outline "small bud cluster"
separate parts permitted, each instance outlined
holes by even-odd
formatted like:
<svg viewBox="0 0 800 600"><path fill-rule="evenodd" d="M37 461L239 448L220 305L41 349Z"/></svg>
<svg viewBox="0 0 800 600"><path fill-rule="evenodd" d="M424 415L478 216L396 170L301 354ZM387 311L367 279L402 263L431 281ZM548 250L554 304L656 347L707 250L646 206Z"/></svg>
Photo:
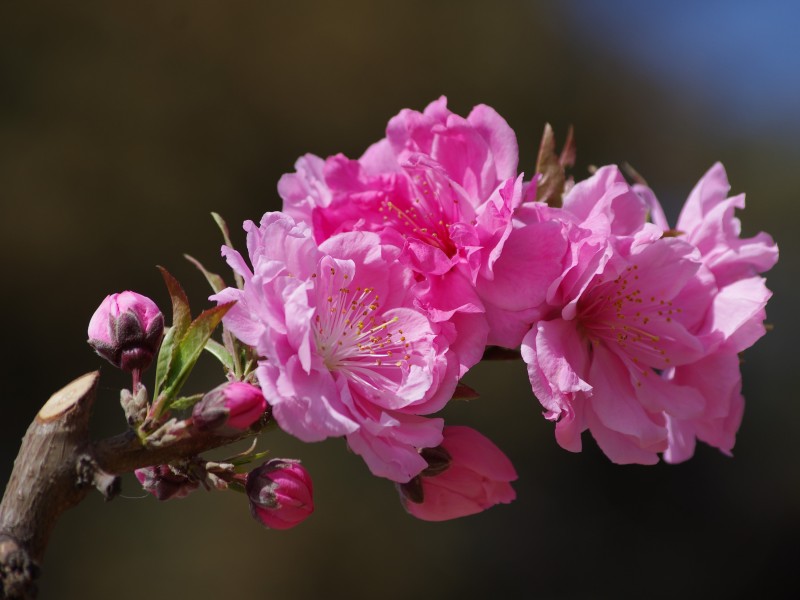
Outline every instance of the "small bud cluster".
<svg viewBox="0 0 800 600"><path fill-rule="evenodd" d="M160 500L183 498L201 486L208 490L244 489L249 499L251 513L256 520L269 529L283 530L293 528L310 516L314 509L312 480L308 472L297 460L280 458L272 459L246 474L239 473L235 465L229 462L209 462L197 457L191 460L181 461L167 465L157 465L139 469L134 473L144 489Z"/></svg>
<svg viewBox="0 0 800 600"><path fill-rule="evenodd" d="M133 390L121 390L120 399L128 424L136 431L144 445L150 448L161 448L192 436L208 435L238 437L260 423L265 425L270 416L269 407L261 389L249 382L235 379L246 374L230 370L229 380L200 397L177 397L182 375L180 371L170 372L170 363L181 349L184 355L194 356L206 345L207 336L198 342L189 335L190 326L183 329L183 339L165 341L162 350L166 360L159 359L159 371L167 370L156 374L156 399L151 405L146 388L139 381L139 376L153 361L164 338L164 318L153 300L134 292L128 291L107 296L89 323L89 343L97 353L116 367L134 374ZM261 455L252 455L252 449L220 463L197 457L137 469L134 474L144 489L160 500L183 498L201 487L207 490L239 490L247 493L252 514L263 525L272 529L288 529L297 525L313 512L312 485L310 476L296 459L271 459L249 473L241 471L241 467ZM205 312L194 322L207 327L210 319ZM177 283L165 274L165 278L172 294ZM181 419L180 412L190 410L190 416Z"/></svg>

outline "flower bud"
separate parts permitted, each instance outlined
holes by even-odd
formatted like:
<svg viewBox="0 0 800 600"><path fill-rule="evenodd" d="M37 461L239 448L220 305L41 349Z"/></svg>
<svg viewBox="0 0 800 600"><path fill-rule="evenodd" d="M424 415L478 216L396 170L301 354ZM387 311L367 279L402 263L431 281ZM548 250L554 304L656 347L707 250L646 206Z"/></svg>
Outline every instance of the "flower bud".
<svg viewBox="0 0 800 600"><path fill-rule="evenodd" d="M91 318L88 329L88 342L97 353L116 367L126 371L143 370L148 367L159 348L164 333L164 317L154 302L146 297L131 291L124 292L107 296Z"/></svg>
<svg viewBox="0 0 800 600"><path fill-rule="evenodd" d="M262 417L267 408L267 404L261 389L246 382L233 382L223 384L207 393L193 408L192 419L194 425L198 430L205 431L221 428L225 428L236 431L242 431L247 429Z"/></svg>
<svg viewBox="0 0 800 600"><path fill-rule="evenodd" d="M177 471L168 465L156 465L135 470L135 475L145 490L151 493L159 500L165 500L184 497L199 487L198 482Z"/></svg>
<svg viewBox="0 0 800 600"><path fill-rule="evenodd" d="M247 475L246 491L250 501L250 507L253 517L268 528L282 530L294 527L307 518L313 511L312 483L310 476L297 460L285 459L271 459Z"/></svg>
<svg viewBox="0 0 800 600"><path fill-rule="evenodd" d="M498 503L509 503L517 496L509 482L516 479L517 475L509 459L490 440L471 428L460 426L450 426L443 429L443 440L441 446L422 450L421 455L428 461L429 467L409 482L398 486L403 505L410 514L423 520L440 521L478 513Z"/></svg>

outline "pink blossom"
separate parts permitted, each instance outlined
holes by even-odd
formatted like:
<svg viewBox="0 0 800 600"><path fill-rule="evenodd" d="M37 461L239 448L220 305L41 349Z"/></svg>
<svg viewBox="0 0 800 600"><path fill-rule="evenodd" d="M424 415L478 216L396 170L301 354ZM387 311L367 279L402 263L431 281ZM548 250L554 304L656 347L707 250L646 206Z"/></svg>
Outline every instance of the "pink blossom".
<svg viewBox="0 0 800 600"><path fill-rule="evenodd" d="M488 332L482 303L475 291L476 282L493 280L493 267L512 228L512 213L522 200L522 183L517 174L517 141L512 129L492 108L477 105L465 119L449 111L444 97L431 103L422 113L406 109L388 122L386 137L373 145L357 161L338 155L324 159L308 154L297 161L295 173L283 175L278 187L287 213L310 224L318 243L343 231L369 231L377 233L383 243L401 248L400 259L421 275L416 300L436 322L448 323L448 337L461 365L460 375L480 359Z"/></svg>
<svg viewBox="0 0 800 600"><path fill-rule="evenodd" d="M478 291L484 303L490 327L488 343L511 348L518 347L533 323L561 311L565 318L574 318L577 301L591 280L607 263L613 250L612 237L622 240L645 226L646 207L641 198L632 190L616 167L603 167L592 177L573 187L565 197L563 209L553 208L542 203L527 202L515 211L515 224L494 267L494 280L478 283ZM662 236L659 228L650 226L646 233L654 238Z"/></svg>
<svg viewBox="0 0 800 600"><path fill-rule="evenodd" d="M760 274L770 269L778 259L778 250L769 234L760 233L751 238L741 238L741 225L733 211L744 208L744 195L727 198L730 187L724 168L718 162L701 179L692 191L680 214L675 230L679 238L696 247L702 264L711 273L717 289L708 318L707 356L699 361L663 371L663 378L677 385L693 389L704 398L705 406L703 412L690 419L668 414L669 446L664 455L668 462L679 462L692 457L696 438L729 454L742 418L744 402L741 392L741 378L738 353L749 347L764 334L765 306L771 294ZM637 185L636 190L650 207L654 222L666 231L670 229L662 210L651 189Z"/></svg>
<svg viewBox="0 0 800 600"><path fill-rule="evenodd" d="M472 428L461 426L449 426L444 428L444 437L441 446L423 451L423 457L428 451L430 466L416 480L400 486L401 499L407 511L415 517L429 521L441 521L478 513L500 503L509 503L517 497L509 482L516 480L517 475L509 459L488 439Z"/></svg>
<svg viewBox="0 0 800 600"><path fill-rule="evenodd" d="M708 319L717 289L713 277L701 263L698 249L681 239L662 237L662 228L645 222L647 205L625 182L616 167L606 167L573 188L565 197L563 210L532 209L541 223L552 217L562 223L568 245L561 262L563 273L553 284L538 307L541 316L522 340L522 356L527 364L532 387L546 411L545 417L556 422L556 438L561 446L573 451L581 450L581 433L588 429L606 455L617 463L653 464L669 445L668 418L693 419L704 413L706 398L694 387L662 378L660 374L679 366L695 364L707 355L712 337Z"/></svg>
<svg viewBox="0 0 800 600"><path fill-rule="evenodd" d="M281 428L304 441L318 441L329 437L346 436L351 448L363 457L374 474L405 482L426 467L416 449L440 443L442 420L421 417L439 410L449 400L457 382L458 365L448 347L447 339L415 305L413 272L399 261L399 248L383 244L375 232L338 233L317 246L307 226L282 213L266 213L258 227L252 222L245 223L252 272L239 253L223 247L230 266L244 278L244 290L228 288L212 298L219 302L238 301L223 319L226 326L242 341L255 347L260 358L256 374Z"/></svg>
<svg viewBox="0 0 800 600"><path fill-rule="evenodd" d="M88 328L88 342L98 354L110 362L116 367L126 371L145 370L151 363L160 346L164 331L164 318L156 304L150 298L131 291L125 291L107 296L92 316Z"/></svg>
<svg viewBox="0 0 800 600"><path fill-rule="evenodd" d="M296 460L278 458L269 460L248 474L245 486L253 517L266 527L271 529L282 530L293 528L309 517L314 511L312 480L307 470Z"/></svg>
<svg viewBox="0 0 800 600"><path fill-rule="evenodd" d="M716 166L697 185L679 219L678 232L671 232L652 192L639 186L632 190L615 167L605 167L566 194L562 211L528 204L518 211L520 224L506 243L512 248L527 230L554 221L562 226L567 245L560 262L563 272L544 294L531 294L528 308L538 315L521 346L534 392L546 410L545 417L556 422L556 438L561 446L579 452L582 432L588 429L606 455L617 463L655 464L661 452L670 463L691 457L696 438L729 453L744 410L737 354L763 334L764 305L770 296L759 273L773 264L778 254L768 235L740 240L740 223L733 217L733 208L744 206L742 197L727 199L728 184L721 166ZM512 301L497 290L504 303ZM653 223L645 221L649 210Z"/></svg>

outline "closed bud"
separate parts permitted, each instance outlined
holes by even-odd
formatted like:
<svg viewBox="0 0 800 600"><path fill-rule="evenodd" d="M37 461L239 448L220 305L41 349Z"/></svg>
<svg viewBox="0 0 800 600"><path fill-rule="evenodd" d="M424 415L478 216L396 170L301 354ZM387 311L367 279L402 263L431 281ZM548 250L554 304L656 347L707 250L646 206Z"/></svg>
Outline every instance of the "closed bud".
<svg viewBox="0 0 800 600"><path fill-rule="evenodd" d="M97 353L116 367L128 372L145 370L151 363L160 346L164 331L164 318L156 304L148 298L132 291L108 295L95 312L90 321L88 329L88 342Z"/></svg>
<svg viewBox="0 0 800 600"><path fill-rule="evenodd" d="M192 420L194 425L198 430L205 431L224 428L235 431L243 431L247 429L261 418L267 408L267 403L260 388L245 382L224 383L208 393L193 407Z"/></svg>
<svg viewBox="0 0 800 600"><path fill-rule="evenodd" d="M159 500L165 500L184 497L199 487L199 483L168 465L156 465L135 470L135 475L145 490L151 493Z"/></svg>
<svg viewBox="0 0 800 600"><path fill-rule="evenodd" d="M307 518L313 511L313 492L311 479L309 474L299 461L288 459L271 459L247 475L246 491L250 501L250 507L253 517L268 528L282 530L294 527Z"/></svg>

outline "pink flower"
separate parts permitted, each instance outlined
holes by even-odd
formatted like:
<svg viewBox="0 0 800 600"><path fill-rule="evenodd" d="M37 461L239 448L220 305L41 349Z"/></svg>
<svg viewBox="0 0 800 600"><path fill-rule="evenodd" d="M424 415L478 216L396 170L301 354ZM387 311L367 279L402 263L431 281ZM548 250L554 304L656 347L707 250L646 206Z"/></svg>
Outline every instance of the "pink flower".
<svg viewBox="0 0 800 600"><path fill-rule="evenodd" d="M632 190L616 167L602 167L593 177L573 187L565 197L563 209L552 208L542 203L527 202L515 211L515 225L504 246L502 254L494 265L494 280L487 282L478 281L478 291L484 303L490 327L489 344L517 348L533 323L563 310L565 318L573 318L577 301L589 282L607 262L612 251L611 236L625 238L644 226L647 206ZM650 226L649 233L654 238L661 236L660 229Z"/></svg>
<svg viewBox="0 0 800 600"><path fill-rule="evenodd" d="M287 459L271 459L256 469L248 473L245 487L250 503L252 516L267 528L280 530L290 529L301 523L312 514L314 509L312 481L308 472L298 461Z"/></svg>
<svg viewBox="0 0 800 600"><path fill-rule="evenodd" d="M537 313L536 321L522 341L522 352L534 392L546 410L545 417L556 422L556 438L563 447L579 452L582 432L588 429L602 450L615 462L653 464L662 452L666 461L675 462L691 457L696 438L729 453L741 419L743 404L737 354L763 334L764 307L769 295L759 274L778 258L772 240L763 233L751 239L739 239L740 228L732 210L743 205L742 197L726 199L728 185L721 167L714 167L695 188L680 217L677 235L670 231L652 192L639 186L632 190L615 167L604 167L587 180L579 183L565 196L563 211L526 204L519 212L520 225L507 242L511 248L527 230L553 221L561 223L568 246L559 263L564 271L543 294L531 294L528 309ZM645 222L649 210L655 223Z"/></svg>
<svg viewBox="0 0 800 600"><path fill-rule="evenodd" d="M130 291L108 295L92 316L88 329L88 342L97 353L116 367L126 371L143 370L149 366L158 350L163 336L164 328L163 315L152 300L140 294Z"/></svg>
<svg viewBox="0 0 800 600"><path fill-rule="evenodd" d="M500 503L509 503L517 497L509 482L516 480L517 475L509 459L490 440L471 428L460 426L449 426L444 428L444 438L440 447L423 450L423 455L429 459L429 468L414 480L399 487L403 504L407 511L415 517L429 521L441 521L478 513Z"/></svg>
<svg viewBox="0 0 800 600"><path fill-rule="evenodd" d="M662 228L645 222L646 205L626 183L615 167L604 167L588 180L578 183L565 198L561 218L569 245L562 259L563 274L554 282L538 309L543 316L522 339L522 351L532 386L549 419L555 421L558 444L572 451L581 450L581 433L588 429L606 455L616 463L653 464L669 445L668 418L691 419L703 414L707 401L696 388L662 378L661 374L679 366L695 364L707 355L713 338L709 318L717 288L694 246L678 238L662 238ZM539 217L553 215L553 209L539 209Z"/></svg>
<svg viewBox="0 0 800 600"><path fill-rule="evenodd" d="M734 214L735 208L744 209L744 195L727 198L730 187L724 168L718 162L701 179L691 193L678 219L675 234L698 249L701 263L710 271L717 288L709 318L709 332L706 339L709 354L702 360L664 371L663 378L676 384L696 390L704 399L705 407L701 414L689 419L668 414L669 446L664 455L669 462L680 462L693 456L696 438L729 454L742 418L744 403L742 395L738 353L749 347L764 334L765 306L771 294L760 274L770 269L778 259L778 249L769 235L760 233L751 238L741 238L741 224ZM670 230L662 209L651 190L643 186L636 186L636 190L649 206L655 223L666 231Z"/></svg>
<svg viewBox="0 0 800 600"><path fill-rule="evenodd" d="M224 428L236 431L242 431L247 429L262 417L268 407L263 394L259 388L251 384L243 382L230 382L221 385L209 392L193 407L192 416L193 425L200 430L208 430Z"/></svg>
<svg viewBox="0 0 800 600"><path fill-rule="evenodd" d="M421 112L405 109L388 122L386 137L370 147L358 161L337 154L325 160L308 154L297 161L295 173L283 175L278 187L287 213L310 224L318 242L344 231L371 231L379 235L382 242L403 249L399 258L421 276L417 292L418 302L436 322L447 323L452 350L458 355L461 375L480 359L488 332L482 303L475 291L476 281L493 279L493 267L512 228L512 212L522 199L522 181L517 175L517 143L512 129L493 109L483 105L475 107L465 119L448 110L444 96Z"/></svg>
<svg viewBox="0 0 800 600"><path fill-rule="evenodd" d="M357 232L334 235L317 247L307 226L282 213L267 213L258 228L252 221L245 224L252 271L238 253L223 247L230 266L245 278L244 290L228 288L212 298L219 302L238 301L223 320L228 328L244 342L255 347L260 357L257 376L281 428L304 441L318 441L329 437L346 436L351 448L363 457L374 474L405 482L427 466L416 449L440 443L442 420L420 417L439 410L449 400L457 382L458 366L443 335L415 305L413 273L398 260L399 248L382 244L376 233Z"/></svg>

